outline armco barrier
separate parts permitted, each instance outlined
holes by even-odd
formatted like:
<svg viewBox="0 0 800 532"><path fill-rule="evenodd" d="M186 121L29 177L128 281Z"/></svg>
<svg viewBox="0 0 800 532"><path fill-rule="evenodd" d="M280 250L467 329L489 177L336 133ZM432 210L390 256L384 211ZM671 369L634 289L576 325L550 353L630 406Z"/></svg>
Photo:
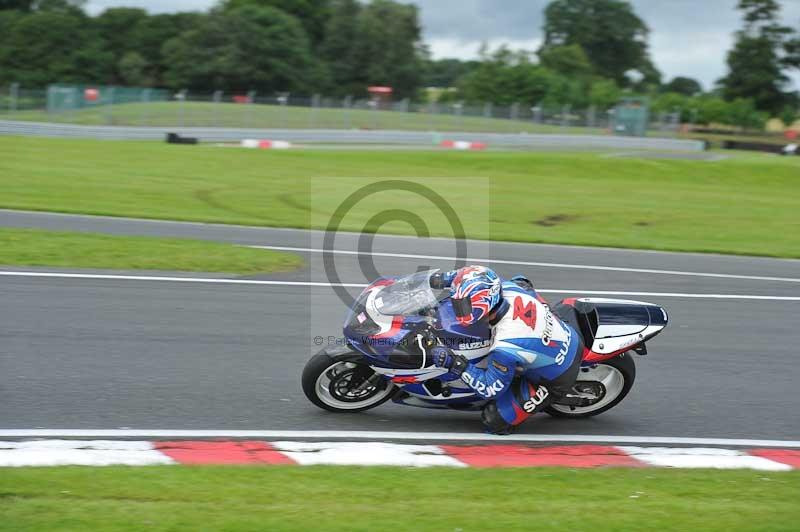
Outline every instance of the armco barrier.
<svg viewBox="0 0 800 532"><path fill-rule="evenodd" d="M205 142L239 141L245 138L278 138L294 144L311 143L342 144L373 144L438 145L442 139L441 133L418 131L318 129L309 130L287 129L208 128L198 127L175 128L159 127L107 126L92 126L0 120L0 135L88 138L112 140L163 140L166 134L172 132L183 136L196 137ZM454 141L480 141L492 147L527 149L637 149L687 151L702 151L705 145L702 141L662 138L589 135L466 133L448 133L447 138Z"/></svg>

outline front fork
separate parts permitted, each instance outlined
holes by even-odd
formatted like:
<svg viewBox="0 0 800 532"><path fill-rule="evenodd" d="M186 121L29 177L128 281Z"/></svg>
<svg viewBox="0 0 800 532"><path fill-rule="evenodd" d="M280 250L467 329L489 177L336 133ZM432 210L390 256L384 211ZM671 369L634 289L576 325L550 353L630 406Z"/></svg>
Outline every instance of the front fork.
<svg viewBox="0 0 800 532"><path fill-rule="evenodd" d="M362 366L360 365L353 378L357 384L354 390L355 393L359 393L371 387L378 385L383 377L368 366Z"/></svg>

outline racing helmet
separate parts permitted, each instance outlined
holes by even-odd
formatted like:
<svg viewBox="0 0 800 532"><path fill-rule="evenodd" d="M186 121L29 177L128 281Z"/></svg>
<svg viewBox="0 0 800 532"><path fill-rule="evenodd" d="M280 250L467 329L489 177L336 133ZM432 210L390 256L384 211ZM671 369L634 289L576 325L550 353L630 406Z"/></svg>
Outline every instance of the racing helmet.
<svg viewBox="0 0 800 532"><path fill-rule="evenodd" d="M494 271L482 266L467 266L458 270L451 284L451 302L456 316L460 324L469 325L477 322L487 317L490 313L502 300L500 279Z"/></svg>

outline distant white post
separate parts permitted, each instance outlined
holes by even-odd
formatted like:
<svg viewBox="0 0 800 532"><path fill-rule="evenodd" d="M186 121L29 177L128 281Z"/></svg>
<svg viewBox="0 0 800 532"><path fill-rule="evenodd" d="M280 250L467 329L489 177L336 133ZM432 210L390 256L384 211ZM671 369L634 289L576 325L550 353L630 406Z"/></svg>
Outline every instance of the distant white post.
<svg viewBox="0 0 800 532"><path fill-rule="evenodd" d="M251 128L254 111L254 106L256 102L256 97L257 93L254 89L247 92L247 102L246 127Z"/></svg>
<svg viewBox="0 0 800 532"><path fill-rule="evenodd" d="M541 123L541 116L542 110L540 106L537 105L531 108L533 122L539 124L537 123Z"/></svg>
<svg viewBox="0 0 800 532"><path fill-rule="evenodd" d="M458 127L463 129L463 101L457 102L452 105L454 113L457 118Z"/></svg>
<svg viewBox="0 0 800 532"><path fill-rule="evenodd" d="M344 117L345 129L352 129L351 118L351 112L350 110L352 106L352 95L347 95L343 100L343 109Z"/></svg>
<svg viewBox="0 0 800 532"><path fill-rule="evenodd" d="M213 123L215 127L220 127L219 115L220 109L220 105L222 101L223 91L219 90L215 90L212 96L213 108L212 114L213 118Z"/></svg>
<svg viewBox="0 0 800 532"><path fill-rule="evenodd" d="M17 111L19 87L19 83L15 82L10 84L9 91L9 112L13 113Z"/></svg>
<svg viewBox="0 0 800 532"><path fill-rule="evenodd" d="M141 125L145 126L148 124L149 116L148 114L149 110L149 105L151 90L153 90L149 88L147 88L142 91L141 95L140 100L142 104L140 118Z"/></svg>

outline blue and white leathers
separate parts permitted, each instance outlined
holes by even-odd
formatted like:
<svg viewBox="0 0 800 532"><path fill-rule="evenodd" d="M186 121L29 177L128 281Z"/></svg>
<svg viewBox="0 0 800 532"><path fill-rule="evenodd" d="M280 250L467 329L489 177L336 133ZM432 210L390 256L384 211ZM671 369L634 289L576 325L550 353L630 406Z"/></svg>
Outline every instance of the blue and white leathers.
<svg viewBox="0 0 800 532"><path fill-rule="evenodd" d="M580 343L578 333L552 313L547 305L538 300L535 295L510 282L503 282L503 297L508 303L508 311L494 326L493 340L486 370L479 369L470 363L462 378L484 397L492 397L505 390L515 375L512 368L534 383L544 380L555 380L569 368L574 360Z"/></svg>
<svg viewBox="0 0 800 532"><path fill-rule="evenodd" d="M462 380L483 398L496 400L497 411L508 424L515 425L525 420L548 397L546 388L537 389L538 383L555 381L572 368L576 358L583 355L579 334L569 325L553 314L548 306L531 290L525 290L513 282L505 281L502 285L505 312L493 325L493 339L485 370L470 363L460 376ZM524 377L512 392L511 385L517 375Z"/></svg>

